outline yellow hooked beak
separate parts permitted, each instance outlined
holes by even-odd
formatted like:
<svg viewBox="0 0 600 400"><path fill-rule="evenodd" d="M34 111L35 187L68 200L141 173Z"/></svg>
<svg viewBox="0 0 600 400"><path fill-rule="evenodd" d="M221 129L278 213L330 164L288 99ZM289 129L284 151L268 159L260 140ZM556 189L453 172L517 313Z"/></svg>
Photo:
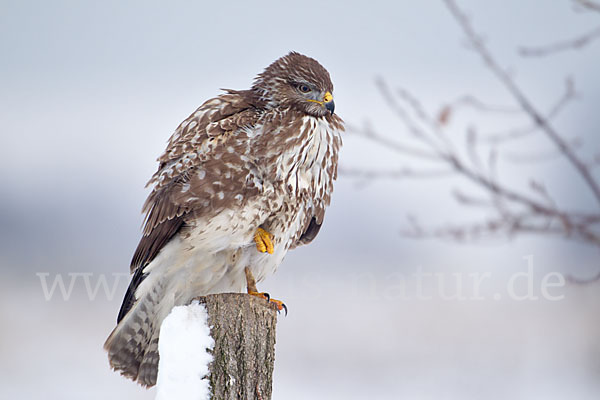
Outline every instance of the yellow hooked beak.
<svg viewBox="0 0 600 400"><path fill-rule="evenodd" d="M329 91L325 93L325 94L322 101L315 100L309 99L309 101L315 102L326 108L332 114L334 113L335 105L332 94Z"/></svg>

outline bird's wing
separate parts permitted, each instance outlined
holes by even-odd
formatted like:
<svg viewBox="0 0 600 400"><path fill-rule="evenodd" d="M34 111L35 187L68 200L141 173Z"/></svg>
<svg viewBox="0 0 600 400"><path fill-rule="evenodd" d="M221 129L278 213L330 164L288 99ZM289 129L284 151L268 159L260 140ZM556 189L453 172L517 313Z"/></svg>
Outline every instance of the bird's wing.
<svg viewBox="0 0 600 400"><path fill-rule="evenodd" d="M149 264L184 224L187 216L191 213L198 215L210 209L214 210L224 205L241 186L238 181L242 178L240 168L240 156L243 152L244 140L237 140L236 136L240 130L252 128L259 116L259 111L249 102L245 92L231 91L206 102L184 121L179 126L170 139L165 152L159 158L160 167L147 184L154 187L142 209L146 216L142 237L134 254L131 264L131 273Z"/></svg>
<svg viewBox="0 0 600 400"><path fill-rule="evenodd" d="M304 232L298 240L298 245L303 244L308 244L313 241L319 232L322 225L321 223L318 223L315 217L312 217L307 227Z"/></svg>

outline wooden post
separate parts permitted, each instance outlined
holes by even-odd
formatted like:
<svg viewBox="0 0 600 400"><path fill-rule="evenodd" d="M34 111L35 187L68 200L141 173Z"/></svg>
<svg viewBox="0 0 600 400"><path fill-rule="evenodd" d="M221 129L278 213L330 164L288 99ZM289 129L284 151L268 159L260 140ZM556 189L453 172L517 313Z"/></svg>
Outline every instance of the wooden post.
<svg viewBox="0 0 600 400"><path fill-rule="evenodd" d="M209 380L211 388L212 400L271 400L276 334L277 309L275 305L257 297L239 293L225 293L200 297L196 299L206 307L211 335L214 340L213 360L209 367Z"/></svg>

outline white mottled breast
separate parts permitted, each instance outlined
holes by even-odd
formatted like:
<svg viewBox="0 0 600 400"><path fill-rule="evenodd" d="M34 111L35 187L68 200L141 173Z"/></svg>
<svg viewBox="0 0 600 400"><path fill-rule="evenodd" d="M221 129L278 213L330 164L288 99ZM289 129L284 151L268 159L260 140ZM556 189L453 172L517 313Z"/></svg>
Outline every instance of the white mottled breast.
<svg viewBox="0 0 600 400"><path fill-rule="evenodd" d="M332 128L324 118L318 118L310 116L304 116L300 135L306 135L305 140L294 146L281 155L281 159L277 169L277 176L283 178L288 190L293 194L297 194L303 190L310 190L316 194L326 183L323 177L324 169L326 169L330 161L326 157L332 155L335 150L333 148L334 141L340 140L340 132ZM292 137L287 139L291 142L296 138Z"/></svg>
<svg viewBox="0 0 600 400"><path fill-rule="evenodd" d="M274 163L276 180L274 184L274 194L277 198L273 203L281 207L265 221L265 226L275 237L275 249L274 254L270 255L251 250L249 260L254 274L258 282L273 273L281 263L289 249L295 246L295 242L303 233L307 223L313 215L315 207L327 207L332 189L333 176L329 176L336 167L331 164L337 161L337 152L342 139L339 130L332 128L324 118L305 116L302 122L302 127L296 136L290 136L288 142L290 146L280 154L279 159Z"/></svg>

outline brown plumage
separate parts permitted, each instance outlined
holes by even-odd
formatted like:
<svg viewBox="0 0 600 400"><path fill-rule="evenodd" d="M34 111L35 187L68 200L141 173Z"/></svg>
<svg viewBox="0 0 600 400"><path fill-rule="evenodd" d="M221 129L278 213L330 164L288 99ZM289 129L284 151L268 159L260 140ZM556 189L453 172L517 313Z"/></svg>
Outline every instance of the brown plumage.
<svg viewBox="0 0 600 400"><path fill-rule="evenodd" d="M118 324L105 343L111 366L147 387L156 383L158 357L157 348L161 322L174 305L186 304L194 297L214 293L243 290L245 286L244 268L248 266L258 282L275 271L289 249L311 242L319 232L337 173L338 152L341 145L342 120L333 112L332 85L328 72L314 59L293 52L275 61L257 77L251 89L242 91L231 90L206 102L181 123L170 139L166 150L159 160L159 168L149 182L153 189L143 207L146 217L142 238L134 254L131 265L133 277L118 317ZM273 234L274 254L260 253L253 242L253 235L259 227Z"/></svg>

